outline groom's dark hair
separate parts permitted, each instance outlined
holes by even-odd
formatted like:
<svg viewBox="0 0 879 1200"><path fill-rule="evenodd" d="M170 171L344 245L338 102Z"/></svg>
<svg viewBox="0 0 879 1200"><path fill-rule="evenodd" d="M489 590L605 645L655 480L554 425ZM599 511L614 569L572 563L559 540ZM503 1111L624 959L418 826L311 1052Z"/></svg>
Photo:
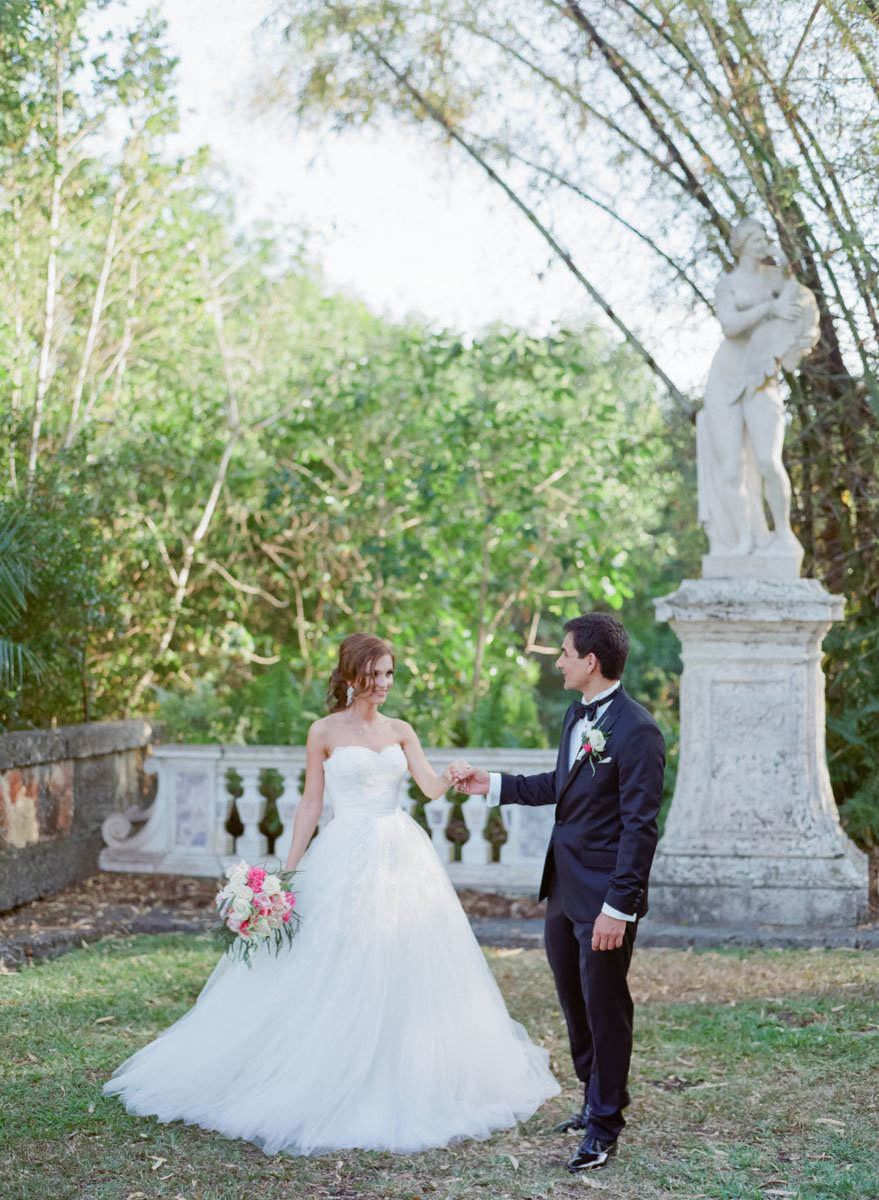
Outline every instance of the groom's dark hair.
<svg viewBox="0 0 879 1200"><path fill-rule="evenodd" d="M610 614L599 612L591 612L571 619L564 625L564 630L571 633L574 646L580 659L591 653L596 656L603 676L610 680L620 679L625 665L629 648L628 636L622 624Z"/></svg>

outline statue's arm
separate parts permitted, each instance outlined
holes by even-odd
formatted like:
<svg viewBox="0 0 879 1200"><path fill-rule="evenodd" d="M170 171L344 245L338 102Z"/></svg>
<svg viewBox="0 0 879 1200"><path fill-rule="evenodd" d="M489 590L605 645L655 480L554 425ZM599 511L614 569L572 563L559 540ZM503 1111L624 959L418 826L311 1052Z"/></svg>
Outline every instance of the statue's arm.
<svg viewBox="0 0 879 1200"><path fill-rule="evenodd" d="M777 304L775 299L771 298L764 302L742 309L737 306L728 276L723 278L717 288L715 308L724 334L728 338L740 336L753 328L769 315L776 315Z"/></svg>

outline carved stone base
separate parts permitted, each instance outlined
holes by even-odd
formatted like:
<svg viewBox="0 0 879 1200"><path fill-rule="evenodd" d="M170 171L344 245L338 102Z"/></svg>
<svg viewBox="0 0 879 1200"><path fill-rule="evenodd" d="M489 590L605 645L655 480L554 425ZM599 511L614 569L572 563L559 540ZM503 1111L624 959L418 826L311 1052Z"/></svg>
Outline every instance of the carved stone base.
<svg viewBox="0 0 879 1200"><path fill-rule="evenodd" d="M803 555L803 549L797 546L784 555L768 549L764 552L757 552L747 555L724 554L715 552L702 557L702 574L704 580L712 579L781 580L799 580Z"/></svg>
<svg viewBox="0 0 879 1200"><path fill-rule="evenodd" d="M651 918L675 924L854 927L868 901L868 860L843 833L830 787L825 748L824 676L821 667L821 642L833 621L843 616L843 600L826 592L816 580L765 581L727 578L684 581L677 592L656 602L657 620L668 620L681 640L684 669L681 682L681 744L676 789L649 883Z"/></svg>

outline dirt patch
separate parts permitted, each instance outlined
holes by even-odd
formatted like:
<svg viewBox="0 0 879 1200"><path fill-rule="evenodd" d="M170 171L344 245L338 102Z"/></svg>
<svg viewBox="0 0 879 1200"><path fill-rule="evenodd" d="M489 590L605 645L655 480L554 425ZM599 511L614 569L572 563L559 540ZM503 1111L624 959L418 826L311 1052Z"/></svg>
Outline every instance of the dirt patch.
<svg viewBox="0 0 879 1200"><path fill-rule="evenodd" d="M470 889L462 889L457 892L461 903L470 918L526 920L531 919L543 919L545 915L545 903L530 897L508 897L500 895L480 892Z"/></svg>
<svg viewBox="0 0 879 1200"><path fill-rule="evenodd" d="M215 920L216 880L165 875L102 872L68 887L51 897L35 900L0 915L0 963L12 968L37 959L54 957L73 947L115 934L207 930ZM519 920L543 916L544 905L529 898L512 898L466 890L460 892L461 903L470 918Z"/></svg>
<svg viewBox="0 0 879 1200"><path fill-rule="evenodd" d="M101 872L52 896L27 903L0 915L0 936L8 937L23 932L72 927L88 929L124 915L133 917L155 908L171 909L183 916L205 916L212 907L217 888L215 881L164 875L130 874Z"/></svg>

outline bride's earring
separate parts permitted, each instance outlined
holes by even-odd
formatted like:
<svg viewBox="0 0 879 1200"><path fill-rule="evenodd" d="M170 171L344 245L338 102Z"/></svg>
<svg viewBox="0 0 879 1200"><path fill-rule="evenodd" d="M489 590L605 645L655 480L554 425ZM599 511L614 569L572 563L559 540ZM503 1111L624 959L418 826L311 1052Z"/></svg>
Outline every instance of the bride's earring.
<svg viewBox="0 0 879 1200"><path fill-rule="evenodd" d="M353 686L349 684L347 690L346 702L346 706L350 706L352 702L354 695L354 690Z"/></svg>

